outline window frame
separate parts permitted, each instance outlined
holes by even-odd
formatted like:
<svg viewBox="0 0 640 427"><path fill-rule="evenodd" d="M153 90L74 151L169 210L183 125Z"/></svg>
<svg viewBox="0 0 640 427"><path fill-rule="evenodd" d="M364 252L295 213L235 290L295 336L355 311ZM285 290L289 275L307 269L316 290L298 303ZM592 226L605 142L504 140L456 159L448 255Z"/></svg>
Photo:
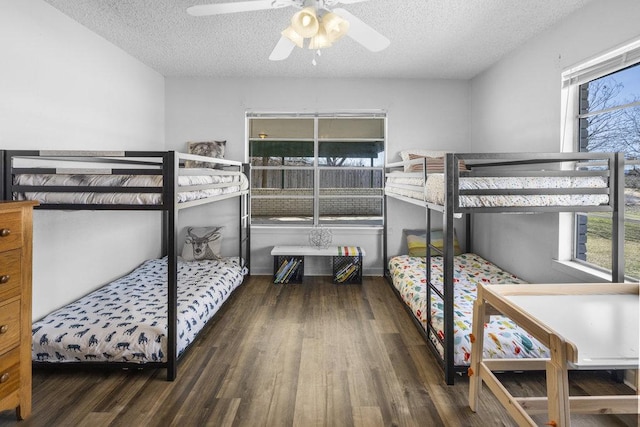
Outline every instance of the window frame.
<svg viewBox="0 0 640 427"><path fill-rule="evenodd" d="M569 69L562 73L562 119L563 127L561 137L561 151L581 151L581 143L584 139L581 133L581 121L591 115L605 113L609 110L598 111L581 114L581 88L585 84L633 66L640 66L640 39L625 44L606 53L598 56ZM585 275L601 278L612 280L612 270L578 258L579 254L578 243L578 217L580 213L561 214L559 225L559 265L578 271L580 276ZM622 270L616 280L638 280L624 275L624 260L622 260ZM633 103L616 107L614 109L626 108L638 103ZM623 228L628 219L624 218L622 225ZM621 209L625 209L623 200ZM624 241L619 244L624 245Z"/></svg>
<svg viewBox="0 0 640 427"><path fill-rule="evenodd" d="M252 170L304 170L311 171L313 183L311 195L279 195L268 196L252 194L251 199L301 199L312 200L313 208L311 221L289 222L256 222L252 212L249 219L251 224L255 226L266 227L296 226L301 227L320 226L341 227L360 227L364 225L381 228L384 222L383 214L384 210L384 166L387 148L387 113L383 110L369 110L353 112L304 113L286 112L246 112L245 118L246 124L245 152L247 162L251 163L251 143L263 139L252 134L251 122L255 119L313 119L313 138L274 138L276 139L306 142L313 142L313 155L311 164L307 166L293 166L284 164L276 166L252 166ZM320 145L324 142L337 142L369 142L382 143L383 151L381 164L377 166L334 166L321 164ZM379 172L381 174L380 195L359 195L355 194L335 195L321 195L323 187L320 177L322 173L333 170L347 171L351 170ZM328 222L322 220L321 207L322 201L330 198L349 199L357 198L380 199L380 213L372 223L370 219L365 222L359 220ZM321 137L319 133L320 123L324 119L361 119L382 120L382 137L359 137L351 138ZM253 184L249 190L253 192Z"/></svg>

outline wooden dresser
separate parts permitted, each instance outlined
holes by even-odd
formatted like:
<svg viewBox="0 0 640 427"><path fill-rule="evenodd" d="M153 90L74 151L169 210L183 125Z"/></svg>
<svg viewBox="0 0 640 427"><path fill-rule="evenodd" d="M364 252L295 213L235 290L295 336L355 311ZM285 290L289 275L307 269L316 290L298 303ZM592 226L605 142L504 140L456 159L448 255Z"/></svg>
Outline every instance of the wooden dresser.
<svg viewBox="0 0 640 427"><path fill-rule="evenodd" d="M32 209L38 202L24 201L26 202L0 202L0 410L16 409L17 419L24 419L30 416L31 408L31 346L32 262Z"/></svg>

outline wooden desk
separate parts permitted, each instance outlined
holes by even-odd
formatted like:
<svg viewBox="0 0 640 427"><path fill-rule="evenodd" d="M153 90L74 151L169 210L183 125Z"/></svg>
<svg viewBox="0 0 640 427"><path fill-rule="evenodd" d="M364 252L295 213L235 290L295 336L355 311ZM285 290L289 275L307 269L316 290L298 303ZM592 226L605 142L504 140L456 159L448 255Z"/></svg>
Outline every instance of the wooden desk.
<svg viewBox="0 0 640 427"><path fill-rule="evenodd" d="M502 285L481 285L474 305L472 354L469 372L470 378L469 404L472 410L476 410L483 380L519 425L536 425L528 414L548 411L550 425L570 426L570 412L581 413L638 413L639 403L638 395L612 396L569 396L568 369L614 370L619 369L638 369L639 359L639 284L622 284L604 283L598 284ZM483 324L490 307L510 318L548 347L551 355L551 359L530 359L482 360L483 336ZM547 382L547 397L513 397L500 383L492 371L498 370L546 370Z"/></svg>

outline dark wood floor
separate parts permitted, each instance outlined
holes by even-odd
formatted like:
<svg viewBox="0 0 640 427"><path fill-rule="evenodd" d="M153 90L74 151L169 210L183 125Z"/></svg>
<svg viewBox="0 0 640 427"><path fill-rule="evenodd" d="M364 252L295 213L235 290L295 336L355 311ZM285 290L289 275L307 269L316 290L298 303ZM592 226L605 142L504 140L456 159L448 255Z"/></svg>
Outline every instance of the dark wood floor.
<svg viewBox="0 0 640 427"><path fill-rule="evenodd" d="M307 277L302 285L272 285L268 276L253 276L235 293L179 365L178 380L165 382L165 370L121 371L35 370L33 381L33 416L28 420L16 424L13 411L0 412L0 426L232 426L412 426L416 425L487 426L513 425L512 421L487 390L482 394L479 412L474 415L467 406L468 379L461 377L453 387L443 384L441 372L407 314L383 278L365 278L363 285L332 285L328 278ZM572 394L620 392L634 393L603 374L580 373L573 376ZM508 387L523 395L544 394L544 376L530 373L507 375ZM637 416L596 415L571 418L577 426L638 426Z"/></svg>

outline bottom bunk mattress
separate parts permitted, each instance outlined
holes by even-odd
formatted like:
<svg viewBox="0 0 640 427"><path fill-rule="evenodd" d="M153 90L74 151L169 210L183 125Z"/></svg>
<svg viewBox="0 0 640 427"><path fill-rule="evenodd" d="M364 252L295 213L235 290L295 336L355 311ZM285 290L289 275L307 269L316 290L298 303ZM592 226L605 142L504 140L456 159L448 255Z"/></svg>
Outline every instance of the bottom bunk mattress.
<svg viewBox="0 0 640 427"><path fill-rule="evenodd" d="M507 284L526 283L513 275L504 271L476 254L466 253L454 257L454 361L457 366L468 365L470 361L473 306L477 293L478 283ZM516 325L509 319L502 316L491 316L490 322L485 323L484 358L532 358L549 357L548 349L534 338ZM393 284L402 299L425 329L427 324L426 299L426 271L425 258L404 255L391 258L389 268ZM436 294L432 294L430 308L432 326L440 338L444 338L444 320L443 301ZM432 281L437 289L443 291L443 274L442 257L438 256L431 259L431 271ZM442 345L434 336L429 337L443 355Z"/></svg>
<svg viewBox="0 0 640 427"><path fill-rule="evenodd" d="M167 257L146 261L129 274L50 314L32 325L32 359L38 362L130 362L137 363L167 362ZM238 258L227 258L219 260L178 261L177 354L180 355L193 340L201 329L242 282L247 269L241 265Z"/></svg>

